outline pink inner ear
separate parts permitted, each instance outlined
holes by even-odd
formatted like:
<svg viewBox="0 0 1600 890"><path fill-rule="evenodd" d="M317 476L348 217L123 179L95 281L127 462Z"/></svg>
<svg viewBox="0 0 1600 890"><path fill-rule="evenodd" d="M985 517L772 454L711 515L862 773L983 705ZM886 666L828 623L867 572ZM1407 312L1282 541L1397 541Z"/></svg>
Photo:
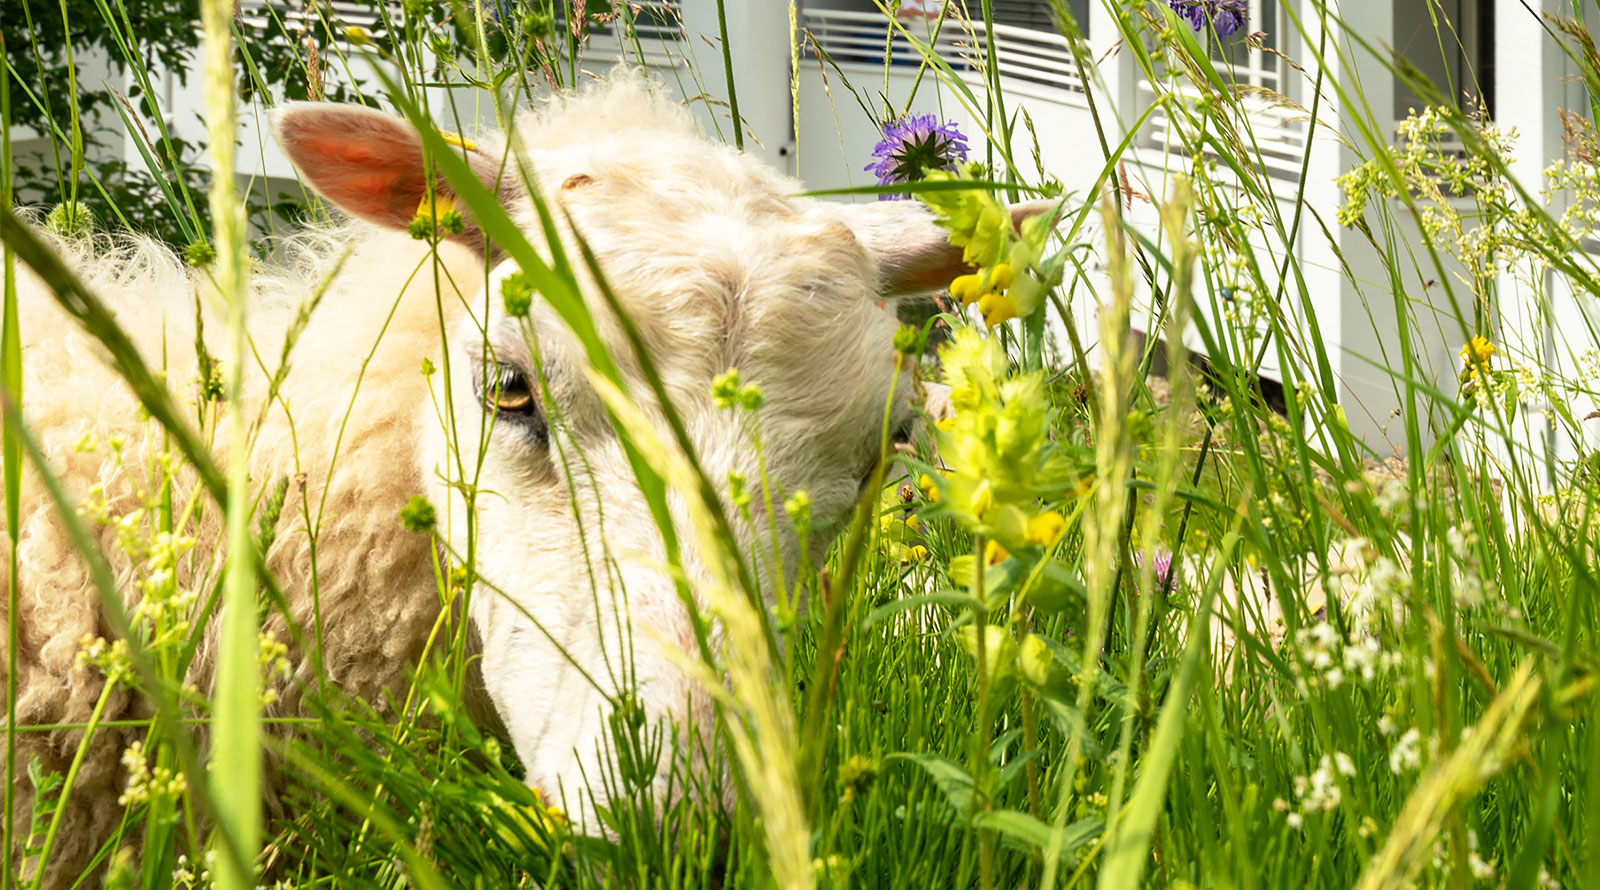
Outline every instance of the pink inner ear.
<svg viewBox="0 0 1600 890"><path fill-rule="evenodd" d="M317 192L353 216L388 227L405 228L413 218L425 190L420 140L407 123L378 112L357 106L295 104L281 113L277 121L279 142L306 182Z"/></svg>

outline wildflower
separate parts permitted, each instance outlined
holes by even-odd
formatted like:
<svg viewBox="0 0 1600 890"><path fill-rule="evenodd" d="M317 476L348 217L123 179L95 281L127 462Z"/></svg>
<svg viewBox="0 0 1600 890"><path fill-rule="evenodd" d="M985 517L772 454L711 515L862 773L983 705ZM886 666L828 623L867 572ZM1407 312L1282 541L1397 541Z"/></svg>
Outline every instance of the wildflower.
<svg viewBox="0 0 1600 890"><path fill-rule="evenodd" d="M45 226L64 238L77 239L91 235L95 226L95 217L87 206L77 201L64 201L54 206L46 216Z"/></svg>
<svg viewBox="0 0 1600 890"><path fill-rule="evenodd" d="M210 265L215 259L215 252L212 246L206 241L202 239L196 239L188 244L185 250L185 257L188 264L197 268L203 268Z"/></svg>
<svg viewBox="0 0 1600 890"><path fill-rule="evenodd" d="M796 525L800 527L808 524L811 508L811 500L808 493L804 490L798 490L784 502L783 508L785 512Z"/></svg>
<svg viewBox="0 0 1600 890"><path fill-rule="evenodd" d="M997 343L972 328L960 328L940 351L943 380L950 388L950 403L957 412L949 422L938 425L938 449L949 468L938 484L940 510L954 514L973 531L997 541L1008 550L1039 545L1029 539L1028 520L1036 511L1038 497L1059 493L1065 467L1047 431L1052 413L1039 372L1008 376L1007 359ZM1036 539L1047 530L1036 524Z"/></svg>
<svg viewBox="0 0 1600 890"><path fill-rule="evenodd" d="M1463 379L1475 379L1478 375L1479 367L1488 371L1490 359L1497 351L1495 344L1482 335L1477 335L1460 349L1460 354L1464 364Z"/></svg>
<svg viewBox="0 0 1600 890"><path fill-rule="evenodd" d="M839 783L843 789L843 801L848 802L869 790L876 778L878 770L877 762L868 756L858 754L850 757L839 768Z"/></svg>
<svg viewBox="0 0 1600 890"><path fill-rule="evenodd" d="M1008 551L996 541L991 539L986 542L985 551L985 560L986 564L991 566L996 565L1006 560L1010 555Z"/></svg>
<svg viewBox="0 0 1600 890"><path fill-rule="evenodd" d="M953 124L940 124L934 114L912 114L884 124L883 137L874 147L872 156L877 160L863 168L877 176L880 186L923 181L931 171L952 169L957 164L966 160L968 149L966 139ZM898 200L906 196L897 194L882 194L879 200Z"/></svg>
<svg viewBox="0 0 1600 890"><path fill-rule="evenodd" d="M1370 682L1375 678L1377 670L1380 666L1381 646L1376 638L1368 636L1345 647L1343 655L1345 669L1360 676L1363 681Z"/></svg>
<svg viewBox="0 0 1600 890"><path fill-rule="evenodd" d="M902 325L896 330L893 340L893 346L897 353L908 355L915 355L921 353L923 345L921 333L916 327L909 325Z"/></svg>
<svg viewBox="0 0 1600 890"><path fill-rule="evenodd" d="M1152 562L1154 582L1158 590L1166 590L1171 580L1172 574L1172 553L1164 547L1158 546L1153 555ZM1142 553L1137 552L1132 555L1135 563L1142 567L1143 561Z"/></svg>
<svg viewBox="0 0 1600 890"><path fill-rule="evenodd" d="M714 379L712 385L712 396L717 407L726 409L738 406L752 412L758 410L764 403L764 393L754 384L743 384L738 369L730 369Z"/></svg>
<svg viewBox="0 0 1600 890"><path fill-rule="evenodd" d="M1293 783L1303 811L1318 811L1329 812L1338 808L1343 797L1335 775L1336 768L1330 756L1324 755L1320 759L1318 767L1310 776L1293 776Z"/></svg>
<svg viewBox="0 0 1600 890"><path fill-rule="evenodd" d="M1059 512L1052 510L1031 518L1026 523L1026 535L1029 543L1038 546L1047 546L1059 539L1066 525L1065 520Z"/></svg>
<svg viewBox="0 0 1600 890"><path fill-rule="evenodd" d="M991 194L977 189L965 189L921 194L919 198L934 211L940 224L949 230L949 243L963 248L963 260L977 270L955 278L950 285L951 295L965 306L976 304L990 328L1013 318L1030 316L1041 306L1045 289L1059 282L1064 259L1059 255L1046 262L1044 248L1053 230L1054 214L1033 215L1016 224L1009 209ZM970 173L933 172L926 177L931 181L959 181L970 177Z"/></svg>
<svg viewBox="0 0 1600 890"><path fill-rule="evenodd" d="M922 474L919 479L918 484L924 493L926 500L931 503L939 500L941 491L931 475L927 474Z"/></svg>
<svg viewBox="0 0 1600 890"><path fill-rule="evenodd" d="M752 500L752 495L746 484L746 479L742 472L730 470L727 477L728 483L729 497L734 506L742 512L747 510Z"/></svg>
<svg viewBox="0 0 1600 890"><path fill-rule="evenodd" d="M464 216L455 207L454 200L448 196L435 193L423 197L419 203L416 214L408 226L408 233L415 240L428 240L439 234L448 234L459 235L465 230Z"/></svg>
<svg viewBox="0 0 1600 890"><path fill-rule="evenodd" d="M1196 32L1206 31L1208 21L1219 37L1227 37L1235 33L1247 23L1247 0L1168 0L1168 5L1182 18L1186 19Z"/></svg>
<svg viewBox="0 0 1600 890"><path fill-rule="evenodd" d="M429 532L434 528L437 519L435 509L422 495L413 495L400 511L400 516L403 527L410 531L418 533Z"/></svg>
<svg viewBox="0 0 1600 890"><path fill-rule="evenodd" d="M1015 302L1008 294L1000 293L990 293L985 295L978 300L978 308L984 319L986 327L993 328L1019 316L1018 308Z"/></svg>
<svg viewBox="0 0 1600 890"><path fill-rule="evenodd" d="M196 877L193 871L189 869L188 856L179 854L172 875L172 879L174 887L188 888L192 887L196 881Z"/></svg>
<svg viewBox="0 0 1600 890"><path fill-rule="evenodd" d="M1407 771L1417 769L1421 763L1421 735L1418 729L1412 728L1401 736L1390 751L1389 758L1391 769L1397 775Z"/></svg>

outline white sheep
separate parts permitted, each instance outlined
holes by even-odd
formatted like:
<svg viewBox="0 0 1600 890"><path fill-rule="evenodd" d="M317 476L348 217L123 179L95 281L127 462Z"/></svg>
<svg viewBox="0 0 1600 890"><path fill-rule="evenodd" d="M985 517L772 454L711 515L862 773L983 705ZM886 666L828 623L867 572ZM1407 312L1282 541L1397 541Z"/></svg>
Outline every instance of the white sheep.
<svg viewBox="0 0 1600 890"><path fill-rule="evenodd" d="M528 318L554 405L545 404L520 324L504 314L500 286L515 264L488 262L473 222L436 251L405 234L428 188L418 133L400 119L351 105L294 104L276 115L278 139L311 188L362 223L294 236L280 247L293 261L252 279L252 336L270 369L295 310L327 275L333 283L300 339L277 401L261 405L268 371L257 368L240 409L265 416L249 457L254 485L293 478L268 560L300 628L321 624L325 678L374 705L406 684L440 615L435 539L404 530L397 514L419 492L439 508L439 539L456 554L469 552L463 480L476 488L474 554L480 578L469 612L482 641L485 687L534 786L575 806L603 735L607 696L634 684L647 714L710 729L710 706L659 645L691 646L687 613L660 567L663 547L617 437L585 375L581 348L549 306L536 298ZM741 418L712 404L711 380L733 366L766 393L761 418L769 476L784 490L810 493L817 555L843 522L874 459L888 393L897 386L894 423L910 415L906 382L895 379L891 318L881 298L941 286L961 271L959 254L915 201L844 206L796 196L801 186L740 152L707 143L686 112L636 77L622 74L520 119L510 143L553 206L587 239L610 286L639 329L710 479L759 475ZM94 345L63 313L37 279L24 275L19 295L25 359L24 415L74 499L103 498L113 516L139 504L161 437ZM18 762L64 774L82 736L81 730L28 731L30 726L87 722L104 685L100 673L75 661L83 638L110 635L88 575L31 469L22 496L18 615L1 616L18 623ZM152 366L166 366L174 393L193 402L193 303L209 284L151 242L101 239L60 246L89 287L112 305ZM47 875L47 886L70 884L121 821L122 753L143 729L100 728L80 771ZM499 136L464 143L461 153L542 251L538 218ZM583 294L635 395L648 393L613 318L585 276ZM297 649L276 710L288 713L316 678L312 659ZM137 602L133 561L116 548L114 527L95 527L128 603ZM201 694L210 693L215 626L207 627L188 679ZM109 696L103 722L149 716L141 696L123 689ZM211 507L191 530L203 555L217 550L221 511ZM24 826L33 801L24 778L14 816ZM784 567L797 565L795 536L781 531ZM632 679L618 678L618 654L632 647ZM274 611L267 630L288 641L284 617ZM692 551L685 556L691 582L703 574ZM660 412L645 398L646 415L664 429ZM738 529L746 553L758 529Z"/></svg>

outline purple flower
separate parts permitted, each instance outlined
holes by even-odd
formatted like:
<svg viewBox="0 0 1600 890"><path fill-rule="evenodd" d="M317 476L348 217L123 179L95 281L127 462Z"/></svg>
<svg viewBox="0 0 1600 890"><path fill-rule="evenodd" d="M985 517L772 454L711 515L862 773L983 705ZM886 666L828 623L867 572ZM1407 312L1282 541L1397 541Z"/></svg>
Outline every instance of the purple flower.
<svg viewBox="0 0 1600 890"><path fill-rule="evenodd" d="M1156 591L1164 591L1168 589L1172 580L1173 564L1173 554L1166 548L1158 545L1152 559L1153 567L1153 578ZM1135 564L1142 567L1143 561L1143 553L1137 551L1132 554Z"/></svg>
<svg viewBox="0 0 1600 890"><path fill-rule="evenodd" d="M968 152L966 139L953 124L940 124L934 114L915 114L885 124L882 139L875 146L872 153L875 161L863 168L876 176L880 185L916 182L924 179L929 171L954 169L955 165L966 160ZM882 194L880 200L904 199L905 195Z"/></svg>
<svg viewBox="0 0 1600 890"><path fill-rule="evenodd" d="M1196 32L1204 32L1209 24L1220 38L1230 36L1245 26L1248 16L1247 0L1167 0L1169 6L1181 17L1187 20Z"/></svg>

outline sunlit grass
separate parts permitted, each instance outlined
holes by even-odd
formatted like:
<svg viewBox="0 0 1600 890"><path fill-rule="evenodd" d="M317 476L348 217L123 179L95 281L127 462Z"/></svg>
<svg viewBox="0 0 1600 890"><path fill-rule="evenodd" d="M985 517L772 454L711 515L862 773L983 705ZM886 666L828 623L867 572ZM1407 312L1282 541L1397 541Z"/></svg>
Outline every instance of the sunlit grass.
<svg viewBox="0 0 1600 890"><path fill-rule="evenodd" d="M126 801L121 831L101 853L113 879L150 886L532 886L1233 887L1586 886L1600 843L1588 806L1600 795L1600 736L1586 721L1595 686L1594 455L1558 470L1553 497L1545 460L1511 437L1527 386L1558 400L1594 389L1528 357L1473 348L1449 392L1422 383L1410 345L1384 363L1410 398L1390 435L1410 444L1402 466L1379 473L1373 450L1346 427L1321 342L1280 306L1311 312L1295 247L1314 226L1263 172L1248 123L1197 35L1159 5L1129 7L1117 25L1189 153L1156 231L1127 225L1117 170L1127 146L1109 145L1098 192L1066 196L1064 233L1092 218L1107 235L1085 251L1052 241L1062 280L1021 319L989 332L1012 365L959 412L1017 410L1038 423L1039 471L1002 498L965 487L951 454L964 427L922 433L916 452L887 464L825 567L802 566L796 587L810 607L773 616L749 608L752 571L768 554L738 552L718 494L726 481L702 478L681 427L656 435L623 390L616 363L645 357L607 354L577 284L591 257L542 255L433 128L420 127L442 175L581 340L656 520L669 535L668 496L691 503L694 527L677 529L714 569L707 597L737 652L687 652L684 665L714 689L724 719L714 737L680 739L624 705L610 721L616 761L593 781L614 801L601 826L575 826L523 784L514 753L467 717L465 623L446 620L398 715L316 683L302 712L256 733L258 640L244 621L231 628L240 670L222 676L216 707L178 696L185 660L146 652L107 576L103 592L116 634L133 638L121 679L154 698L143 751L188 783ZM1444 282L1459 330L1494 337L1498 271L1553 267L1591 299L1599 269L1580 245L1582 218L1552 218L1539 198L1502 185L1508 148L1494 131L1447 105L1414 127L1461 136L1470 170L1368 133L1351 193L1373 196L1335 221L1372 237L1396 286L1420 269ZM414 120L450 126L492 97L474 86L440 100L427 56L444 46L450 78L502 86L498 120L549 81L573 82L581 47L549 19L497 31L477 4L409 4L377 43L289 54L320 82L369 55L390 59L371 96ZM164 518L140 531L183 535L187 503L234 497L227 615L254 620L251 506L277 483L208 464L205 442L246 440L201 410L201 432L118 339L113 320L88 302L80 315L169 434ZM20 465L39 451L14 420L22 372L11 264L20 259L76 301L70 280L8 214L0 381L5 385L7 528L16 535ZM162 197L169 223L222 258L212 274L221 294L238 294L245 249L230 180L219 181L203 221L176 174ZM989 116L993 180L1035 190L1002 134L1013 131L998 72L973 85L929 54L927 73ZM285 816L266 824L257 856L255 776L200 768L192 731L229 750L262 751L287 782ZM31 825L6 808L6 837L46 856L68 776L43 778ZM1287 370L1282 416L1261 398L1255 368L1269 349ZM1173 332L1193 328L1212 358L1209 373L1191 375ZM440 561L441 597L495 595ZM910 351L923 380L947 382L953 354ZM1402 240L1400 214L1443 213L1418 245ZM1600 85L1593 47L1559 26L1590 85ZM1056 515L1048 535L993 518L996 499L1027 520ZM1068 306L1099 305L1100 330L1077 330ZM157 174L177 162L141 134L139 146ZM674 745L704 749L714 768L689 771ZM210 4L210 50L219 52L227 5ZM1581 188L1596 172L1592 155L1561 174ZM64 179L98 181L75 147ZM42 88L3 80L0 107ZM1034 374L1039 389L1026 399L999 385ZM692 71L695 82L733 82L731 58L723 71ZM734 777L731 801L708 785L720 767ZM1568 331L1573 354L1597 347L1593 332ZM1157 384L1148 369L1166 350L1171 381ZM58 138L77 147L77 121L55 122ZM1298 21L1311 48L1328 21ZM1555 423L1581 432L1582 420L1558 405ZM6 774L26 783L30 768L8 756ZM1067 341L1045 350L1047 317ZM659 771L681 795L653 796ZM225 82L224 57L211 56L211 80ZM1129 326L1167 334L1141 345ZM764 486L760 511L785 509ZM1450 259L1486 264L1461 277ZM142 861L118 852L142 837ZM481 455L458 454L463 479ZM983 322L942 315L944 328ZM6 884L28 886L14 862Z"/></svg>

